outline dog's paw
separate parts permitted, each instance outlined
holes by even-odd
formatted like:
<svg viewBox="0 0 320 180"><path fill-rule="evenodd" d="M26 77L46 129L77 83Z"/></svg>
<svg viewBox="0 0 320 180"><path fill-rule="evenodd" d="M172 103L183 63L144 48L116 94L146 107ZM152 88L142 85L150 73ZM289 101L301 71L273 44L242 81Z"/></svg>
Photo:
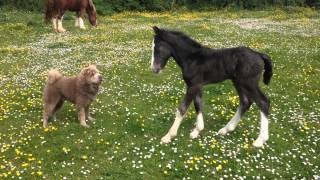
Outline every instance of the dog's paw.
<svg viewBox="0 0 320 180"><path fill-rule="evenodd" d="M90 116L87 118L89 121L95 121L95 118L94 118Z"/></svg>
<svg viewBox="0 0 320 180"><path fill-rule="evenodd" d="M48 128L48 122L43 120L42 118L43 124L43 128Z"/></svg>

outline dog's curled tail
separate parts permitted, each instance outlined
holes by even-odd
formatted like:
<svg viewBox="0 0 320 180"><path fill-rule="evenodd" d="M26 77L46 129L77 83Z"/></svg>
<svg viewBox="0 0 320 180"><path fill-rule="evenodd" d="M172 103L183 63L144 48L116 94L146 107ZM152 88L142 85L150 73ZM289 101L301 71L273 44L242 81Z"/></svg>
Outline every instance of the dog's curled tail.
<svg viewBox="0 0 320 180"><path fill-rule="evenodd" d="M273 74L273 71L272 62L269 56L265 54L261 53L260 54L260 55L264 62L264 68L265 70L263 76L263 81L267 86L270 82L271 78Z"/></svg>
<svg viewBox="0 0 320 180"><path fill-rule="evenodd" d="M53 84L63 77L62 75L58 70L54 69L52 71L51 69L48 73L48 84Z"/></svg>

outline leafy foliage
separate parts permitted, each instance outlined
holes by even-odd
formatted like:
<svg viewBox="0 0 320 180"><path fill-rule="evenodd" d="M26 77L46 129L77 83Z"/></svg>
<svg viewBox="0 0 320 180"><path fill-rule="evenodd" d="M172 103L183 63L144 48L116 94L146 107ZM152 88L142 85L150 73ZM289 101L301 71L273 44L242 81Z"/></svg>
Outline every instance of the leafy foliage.
<svg viewBox="0 0 320 180"><path fill-rule="evenodd" d="M130 11L158 11L171 10L175 8L187 7L189 9L219 9L223 8L246 9L260 9L272 6L284 7L291 6L301 6L320 7L320 0L120 0L94 0L99 14L110 14L115 12ZM43 11L44 9L45 0L0 0L0 5L7 5L21 9L29 10L34 11Z"/></svg>
<svg viewBox="0 0 320 180"><path fill-rule="evenodd" d="M44 11L45 7L45 0L0 0L0 5L4 5L14 7L19 9L23 9L31 11Z"/></svg>

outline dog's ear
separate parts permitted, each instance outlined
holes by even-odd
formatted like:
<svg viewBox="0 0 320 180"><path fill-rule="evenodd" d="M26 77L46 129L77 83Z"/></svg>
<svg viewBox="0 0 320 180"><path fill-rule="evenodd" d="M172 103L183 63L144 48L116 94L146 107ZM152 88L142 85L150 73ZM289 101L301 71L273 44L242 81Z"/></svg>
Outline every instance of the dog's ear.
<svg viewBox="0 0 320 180"><path fill-rule="evenodd" d="M81 70L81 74L84 76L88 76L90 73L90 68L87 66Z"/></svg>
<svg viewBox="0 0 320 180"><path fill-rule="evenodd" d="M87 76L91 76L95 74L97 71L98 73L98 71L95 65L89 65L82 70L83 74L83 75Z"/></svg>

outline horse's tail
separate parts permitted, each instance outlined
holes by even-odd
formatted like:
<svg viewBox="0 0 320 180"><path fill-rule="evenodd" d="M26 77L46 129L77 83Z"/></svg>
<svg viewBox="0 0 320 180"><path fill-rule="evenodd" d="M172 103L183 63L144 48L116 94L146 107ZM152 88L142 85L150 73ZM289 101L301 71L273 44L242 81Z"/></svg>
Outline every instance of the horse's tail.
<svg viewBox="0 0 320 180"><path fill-rule="evenodd" d="M46 9L45 18L45 22L48 23L49 23L51 19L53 16L55 5L55 0L47 0Z"/></svg>
<svg viewBox="0 0 320 180"><path fill-rule="evenodd" d="M53 84L62 78L63 76L58 70L54 69L53 69L49 71L48 74L48 79L47 83L49 84Z"/></svg>
<svg viewBox="0 0 320 180"><path fill-rule="evenodd" d="M264 68L265 70L263 76L263 81L267 86L270 82L271 78L273 74L273 71L272 62L269 56L265 54L261 53L259 53L264 62Z"/></svg>

